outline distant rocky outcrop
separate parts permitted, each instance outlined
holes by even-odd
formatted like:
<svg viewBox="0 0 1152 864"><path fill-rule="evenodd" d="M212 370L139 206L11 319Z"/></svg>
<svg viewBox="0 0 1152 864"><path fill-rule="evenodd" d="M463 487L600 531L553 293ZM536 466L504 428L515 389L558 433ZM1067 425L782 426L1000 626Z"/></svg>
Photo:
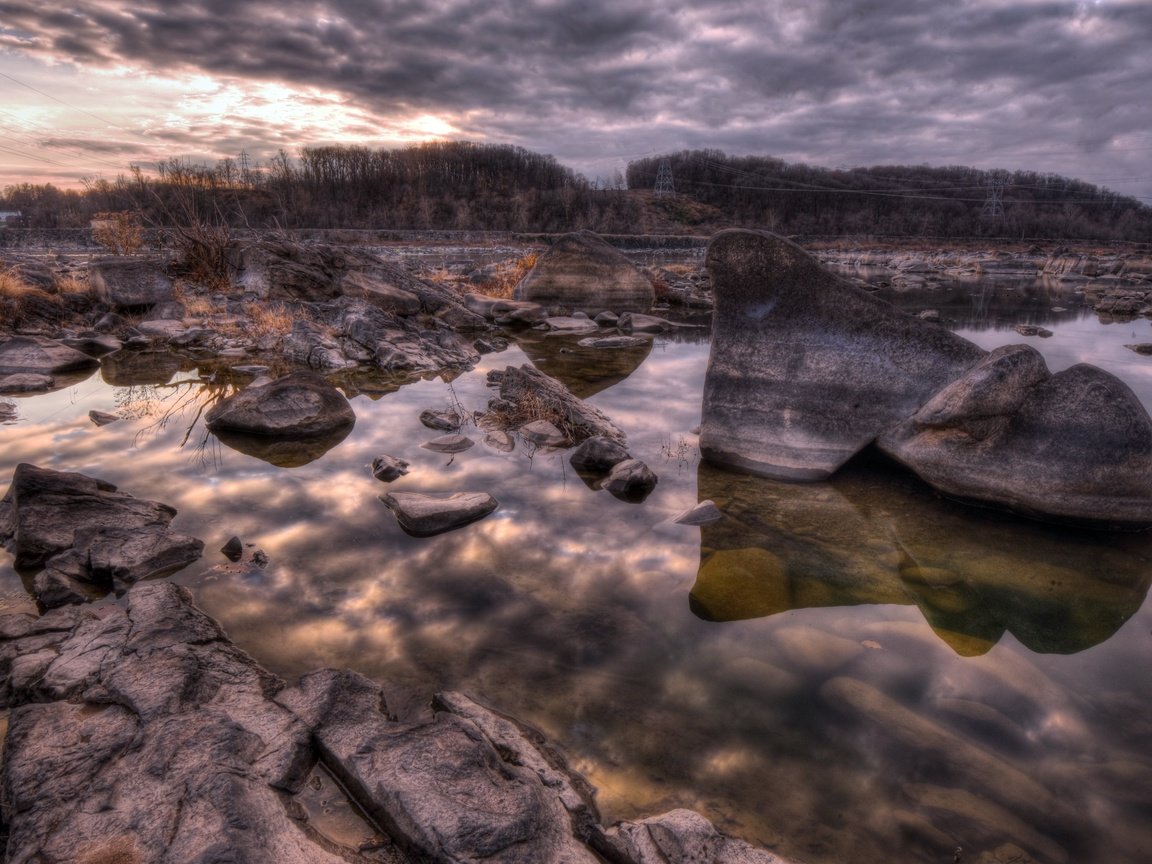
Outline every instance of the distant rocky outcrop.
<svg viewBox="0 0 1152 864"><path fill-rule="evenodd" d="M582 231L562 236L547 251L540 255L534 267L515 288L516 300L534 302L550 308L584 312L593 315L608 310L619 313L625 311L644 312L650 308L655 298L651 282L629 259L592 232Z"/></svg>
<svg viewBox="0 0 1152 864"><path fill-rule="evenodd" d="M947 494L1013 510L1034 517L1106 526L1143 527L1152 524L1152 419L1124 383L1098 368L1082 365L1051 376L1039 354L1024 346L1008 346L990 354L936 325L902 313L827 272L802 250L779 237L751 231L726 231L714 237L707 256L716 297L714 339L704 392L701 454L708 461L779 479L810 480L826 478L857 452L873 442Z"/></svg>
<svg viewBox="0 0 1152 864"><path fill-rule="evenodd" d="M193 607L187 590L170 583L147 583L130 590L126 605L93 612L81 607L53 610L41 618L19 614L0 615L0 708L10 710L2 765L8 859L89 862L231 861L237 864L339 864L347 861L532 864L663 864L698 860L716 864L787 864L777 856L722 835L700 815L684 810L604 829L589 785L540 734L455 692L437 695L432 720L404 723L390 716L381 686L353 672L320 669L289 687L232 644L217 623ZM291 796L302 789L319 765L328 770L380 831L369 854L319 837Z"/></svg>

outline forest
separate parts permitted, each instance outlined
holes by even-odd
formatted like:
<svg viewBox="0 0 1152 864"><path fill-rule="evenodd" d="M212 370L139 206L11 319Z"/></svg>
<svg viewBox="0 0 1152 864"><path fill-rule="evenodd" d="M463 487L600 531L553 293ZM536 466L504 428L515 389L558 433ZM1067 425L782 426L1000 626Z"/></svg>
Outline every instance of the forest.
<svg viewBox="0 0 1152 864"><path fill-rule="evenodd" d="M284 151L256 167L229 158L210 166L172 159L147 172L138 166L113 180L94 178L75 191L28 183L6 187L0 197L0 210L18 213L7 226L32 229L85 228L99 214L131 212L145 225L160 228L191 222L258 229L341 228L549 232L589 229L604 233L709 233L723 227L756 227L790 235L817 236L875 235L936 238L994 237L1147 242L1152 235L1152 207L1098 186L1063 176L1026 171L991 171L967 167L889 166L830 169L763 156L732 156L717 150L682 151L633 161L613 182L591 181L550 157L515 146L433 141L394 150L342 145L303 148L295 157ZM675 192L657 195L653 191L661 162L670 165Z"/></svg>

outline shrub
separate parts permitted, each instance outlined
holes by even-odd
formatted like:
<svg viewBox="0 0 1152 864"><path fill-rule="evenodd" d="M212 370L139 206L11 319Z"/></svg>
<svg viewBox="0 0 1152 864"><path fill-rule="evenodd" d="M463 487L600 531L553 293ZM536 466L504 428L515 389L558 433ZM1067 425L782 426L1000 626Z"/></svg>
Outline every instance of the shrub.
<svg viewBox="0 0 1152 864"><path fill-rule="evenodd" d="M104 212L95 214L91 220L93 240L114 253L120 255L133 255L143 246L144 232L137 214L126 211L118 212Z"/></svg>

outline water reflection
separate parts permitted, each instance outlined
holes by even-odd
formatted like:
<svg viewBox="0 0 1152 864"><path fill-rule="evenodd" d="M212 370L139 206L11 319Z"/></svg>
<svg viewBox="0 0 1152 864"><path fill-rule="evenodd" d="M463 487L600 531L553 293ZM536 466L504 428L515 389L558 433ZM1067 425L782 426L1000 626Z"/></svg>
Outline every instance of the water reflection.
<svg viewBox="0 0 1152 864"><path fill-rule="evenodd" d="M534 330L523 330L513 334L517 344L537 369L561 381L578 397L587 398L620 383L635 371L652 352L652 340L636 347L605 349L579 346L579 341L589 335L557 336Z"/></svg>
<svg viewBox="0 0 1152 864"><path fill-rule="evenodd" d="M689 599L694 612L705 620L728 621L775 615L792 609L865 604L915 604L938 636L961 656L986 654L1008 631L1034 652L1072 654L1105 641L1141 607L1152 579L1152 537L1069 531L952 503L878 457L864 457L847 466L826 484L787 484L729 472L702 463L697 474L700 500L714 499L727 518L701 529L701 564Z"/></svg>
<svg viewBox="0 0 1152 864"><path fill-rule="evenodd" d="M100 371L102 379L110 385L124 387L160 384L165 384L181 371L183 363L179 356L167 351L143 351L122 349L101 359Z"/></svg>

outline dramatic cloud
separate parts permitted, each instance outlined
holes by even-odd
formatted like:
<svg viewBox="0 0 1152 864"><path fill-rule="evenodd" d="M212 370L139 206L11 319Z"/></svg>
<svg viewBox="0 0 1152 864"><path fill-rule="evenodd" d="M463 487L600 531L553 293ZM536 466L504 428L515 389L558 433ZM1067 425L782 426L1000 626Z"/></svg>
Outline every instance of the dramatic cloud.
<svg viewBox="0 0 1152 864"><path fill-rule="evenodd" d="M190 154L219 158L242 147L259 156L331 139L386 145L432 136L504 141L547 152L593 175L609 174L623 158L702 145L830 165L901 162L1034 168L1113 182L1120 191L1152 196L1152 181L1123 184L1148 173L1147 156L1152 150L1152 112L1145 91L1152 76L1152 8L1143 0L1098 0L1094 3L1053 0L818 0L810 3L716 0L685 6L647 0L492 0L323 0L140 2L78 0L66 11L48 12L35 0L0 0L0 71L25 81L33 60L44 77L70 67L119 93L133 74L139 95L136 111L96 94L82 104L99 116L112 111L141 136L141 153L171 153L182 139ZM162 117L147 116L161 90L170 96ZM13 128L0 113L0 133Z"/></svg>

